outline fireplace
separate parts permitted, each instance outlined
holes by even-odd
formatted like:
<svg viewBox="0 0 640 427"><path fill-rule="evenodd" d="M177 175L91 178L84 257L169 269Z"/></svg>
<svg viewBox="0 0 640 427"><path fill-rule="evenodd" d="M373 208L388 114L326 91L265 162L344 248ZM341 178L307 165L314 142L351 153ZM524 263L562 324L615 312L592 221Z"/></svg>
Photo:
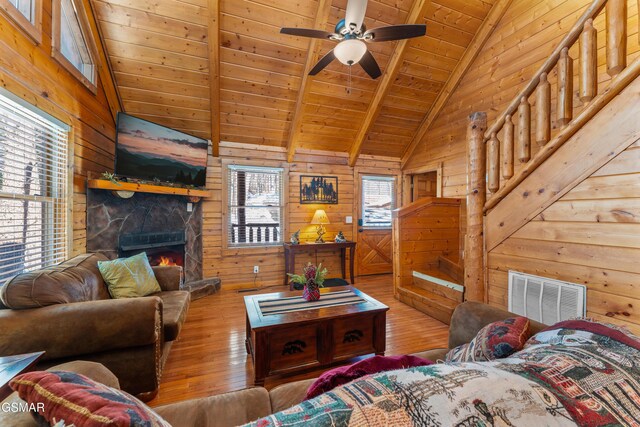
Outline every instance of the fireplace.
<svg viewBox="0 0 640 427"><path fill-rule="evenodd" d="M160 265L165 257L165 263L174 263L183 267L185 284L203 280L202 261L202 203L193 204L192 209L188 209L187 202L182 198L171 195L136 193L134 197L127 199L120 198L108 191L98 190L89 188L87 192L87 252L100 252L111 259L134 255L144 251L149 256L151 265Z"/></svg>
<svg viewBox="0 0 640 427"><path fill-rule="evenodd" d="M166 265L176 265L184 267L186 236L185 229L179 231L147 233L136 233L122 234L119 239L118 257L128 257L145 251L151 266Z"/></svg>

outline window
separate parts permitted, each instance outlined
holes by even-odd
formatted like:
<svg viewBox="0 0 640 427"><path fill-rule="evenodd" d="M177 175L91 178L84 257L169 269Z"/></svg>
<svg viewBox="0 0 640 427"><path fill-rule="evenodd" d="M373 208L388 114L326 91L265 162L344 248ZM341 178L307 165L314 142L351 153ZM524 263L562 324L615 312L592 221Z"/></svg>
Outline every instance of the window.
<svg viewBox="0 0 640 427"><path fill-rule="evenodd" d="M67 145L69 128L55 119L18 99L4 91L0 91L0 286L7 279L20 272L44 267L64 260L68 253L68 179L68 160Z"/></svg>
<svg viewBox="0 0 640 427"><path fill-rule="evenodd" d="M42 4L41 0L0 0L0 10L2 11L30 37L37 43L41 43L41 10Z"/></svg>
<svg viewBox="0 0 640 427"><path fill-rule="evenodd" d="M95 92L95 86L97 77L94 58L95 47L94 42L90 35L89 26L83 9L79 8L80 3L74 0L54 0L53 17L53 56L69 71Z"/></svg>
<svg viewBox="0 0 640 427"><path fill-rule="evenodd" d="M395 209L395 178L386 176L363 176L361 188L362 194L362 225L365 227L391 227L392 221L392 210Z"/></svg>
<svg viewBox="0 0 640 427"><path fill-rule="evenodd" d="M282 243L284 203L283 198L283 168L273 168L229 165L227 179L228 201L228 246L244 246L273 245Z"/></svg>

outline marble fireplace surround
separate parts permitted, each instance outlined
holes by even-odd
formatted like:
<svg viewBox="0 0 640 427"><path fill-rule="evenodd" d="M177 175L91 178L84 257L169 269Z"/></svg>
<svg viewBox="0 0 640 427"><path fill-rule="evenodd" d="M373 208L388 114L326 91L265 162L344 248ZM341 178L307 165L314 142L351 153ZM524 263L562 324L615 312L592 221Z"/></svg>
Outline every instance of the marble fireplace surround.
<svg viewBox="0 0 640 427"><path fill-rule="evenodd" d="M181 196L145 193L136 193L129 199L120 198L109 191L88 188L87 193L87 252L101 252L111 259L117 258L119 247L119 239L122 234L164 232L186 230L186 238L184 264L185 282L188 283L202 280L202 210L201 203L194 203L192 212L187 211L187 200Z"/></svg>

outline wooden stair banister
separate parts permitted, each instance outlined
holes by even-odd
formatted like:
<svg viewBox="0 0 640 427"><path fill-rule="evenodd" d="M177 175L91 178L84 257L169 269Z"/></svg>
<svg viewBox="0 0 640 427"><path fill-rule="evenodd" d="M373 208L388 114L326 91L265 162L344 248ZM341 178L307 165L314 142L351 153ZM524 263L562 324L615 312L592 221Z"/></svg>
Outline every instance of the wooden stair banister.
<svg viewBox="0 0 640 427"><path fill-rule="evenodd" d="M627 2L623 0L594 0L527 84L483 135L488 163L488 189L491 194L484 207L485 212L493 208L528 175L565 142L596 113L629 83L629 78L636 78L636 67L627 67ZM597 31L592 23L606 7L606 40L607 72L614 77L602 94L598 95L597 68ZM577 91L583 109L574 118L573 91L573 71L574 61L569 52L573 45L579 41L579 87ZM560 129L554 137L551 133L551 86L548 79L554 69L557 76L556 118L555 123ZM532 156L531 150L532 118L535 123L535 140L539 150ZM535 111L533 119L529 100L535 91ZM520 167L514 167L515 157L519 160Z"/></svg>

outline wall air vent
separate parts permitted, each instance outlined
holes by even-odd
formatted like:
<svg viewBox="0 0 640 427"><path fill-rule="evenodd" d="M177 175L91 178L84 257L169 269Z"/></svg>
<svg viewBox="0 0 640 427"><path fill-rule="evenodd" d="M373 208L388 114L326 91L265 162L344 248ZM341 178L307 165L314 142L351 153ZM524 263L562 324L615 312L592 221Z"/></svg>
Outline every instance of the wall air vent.
<svg viewBox="0 0 640 427"><path fill-rule="evenodd" d="M575 317L583 317L586 313L586 286L513 271L509 271L508 284L508 309L512 312L548 325Z"/></svg>

